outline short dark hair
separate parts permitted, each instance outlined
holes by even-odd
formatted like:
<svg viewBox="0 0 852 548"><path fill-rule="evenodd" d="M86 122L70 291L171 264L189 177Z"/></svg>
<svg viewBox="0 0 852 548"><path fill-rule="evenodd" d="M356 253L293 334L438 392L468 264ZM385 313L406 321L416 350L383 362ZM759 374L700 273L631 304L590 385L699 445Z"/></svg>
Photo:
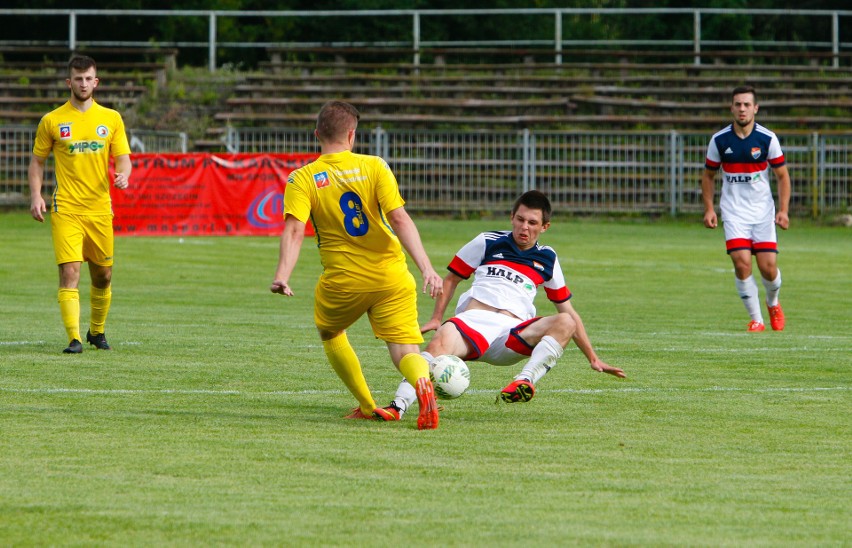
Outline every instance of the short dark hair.
<svg viewBox="0 0 852 548"><path fill-rule="evenodd" d="M542 224L549 224L552 213L551 203L545 194L536 190L530 190L518 197L513 206L511 213L513 217L521 205L531 209L541 210L542 214Z"/></svg>
<svg viewBox="0 0 852 548"><path fill-rule="evenodd" d="M339 140L350 130L356 129L360 118L360 112L352 105L343 101L333 100L323 104L317 118L317 135L321 141L334 141Z"/></svg>
<svg viewBox="0 0 852 548"><path fill-rule="evenodd" d="M96 68L96 63L94 59L90 57L82 55L74 55L69 61L68 65L69 73L73 70L80 71L85 71L91 68Z"/></svg>
<svg viewBox="0 0 852 548"><path fill-rule="evenodd" d="M734 88L732 94L732 98L737 95L741 94L750 93L752 94L754 99L754 103L757 104L757 97L756 92L754 87L750 85L743 85Z"/></svg>

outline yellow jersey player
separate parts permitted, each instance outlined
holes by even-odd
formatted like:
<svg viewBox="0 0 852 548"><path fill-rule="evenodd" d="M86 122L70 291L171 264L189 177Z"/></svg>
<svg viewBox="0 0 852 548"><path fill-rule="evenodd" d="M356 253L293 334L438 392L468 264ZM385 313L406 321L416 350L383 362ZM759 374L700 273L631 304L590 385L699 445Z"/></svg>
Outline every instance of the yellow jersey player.
<svg viewBox="0 0 852 548"><path fill-rule="evenodd" d="M69 101L42 118L37 129L28 175L31 198L30 213L35 220L43 222L47 207L41 194L46 160L52 151L55 161L56 183L51 206L51 228L56 259L59 269L59 283L58 298L62 320L70 343L62 352L72 354L81 353L79 280L82 261L88 262L91 280L90 301L91 305L90 326L86 336L87 341L98 349L110 350L105 335L105 324L111 302L111 282L114 242L110 193L109 160L115 158L115 188L126 189L132 169L129 146L122 118L118 112L101 106L94 101L93 93L98 84L95 60L85 56L74 56L69 62L69 78L65 80L71 92Z"/></svg>
<svg viewBox="0 0 852 548"><path fill-rule="evenodd" d="M427 362L419 353L419 346L423 341L418 322L416 300L416 282L406 266L405 249L415 262L424 279L423 291L433 298L441 294L442 280L429 261L414 223L406 211L395 177L386 162L378 157L352 153L359 116L356 108L346 102L330 101L319 112L315 134L321 145L321 156L315 161L291 173L285 192L285 227L282 234L278 265L270 290L285 296L294 296L289 280L298 259L307 221L312 221L324 270L315 288L314 319L327 357L334 370L360 404L347 418L357 419L398 420L398 416L377 407L365 380L359 360L346 335L346 329L366 313L376 336L386 342L393 363L415 389L419 406L418 429L437 429L439 417Z"/></svg>

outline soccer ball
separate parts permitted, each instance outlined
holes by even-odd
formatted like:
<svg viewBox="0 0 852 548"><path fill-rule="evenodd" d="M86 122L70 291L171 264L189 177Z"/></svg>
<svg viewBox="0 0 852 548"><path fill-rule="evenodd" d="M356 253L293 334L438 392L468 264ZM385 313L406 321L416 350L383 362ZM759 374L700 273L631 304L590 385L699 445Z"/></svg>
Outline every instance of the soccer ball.
<svg viewBox="0 0 852 548"><path fill-rule="evenodd" d="M470 372L465 362L459 358L453 355L443 355L435 358L430 365L430 375L436 395L442 399L452 399L460 397L468 387L470 383Z"/></svg>

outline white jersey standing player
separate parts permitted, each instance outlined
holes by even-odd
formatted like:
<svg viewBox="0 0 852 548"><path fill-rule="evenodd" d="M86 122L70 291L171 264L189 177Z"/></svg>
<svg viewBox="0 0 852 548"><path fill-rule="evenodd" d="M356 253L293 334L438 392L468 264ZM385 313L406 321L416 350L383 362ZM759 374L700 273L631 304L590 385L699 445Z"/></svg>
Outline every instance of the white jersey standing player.
<svg viewBox="0 0 852 548"><path fill-rule="evenodd" d="M779 140L774 133L754 121L759 108L754 88L749 85L733 89L731 107L734 123L713 135L709 143L702 180L702 197L704 205L704 225L713 230L718 223L714 207L715 179L718 170L722 173L721 209L727 249L734 266L736 287L750 317L747 332L765 331L757 285L752 274L752 256L755 256L766 292L766 303L772 328L777 331L784 330L785 318L778 297L781 286L781 274L777 264L777 244L776 225L785 230L789 227L790 178ZM776 212L769 179L770 167L775 175L778 193L778 208Z"/></svg>
<svg viewBox="0 0 852 548"><path fill-rule="evenodd" d="M547 197L539 191L528 191L517 199L511 213L512 230L481 233L460 249L448 267L449 272L444 279L444 293L437 298L432 318L420 329L424 332L437 330L422 355L431 362L434 356L451 354L468 361L477 360L496 365L511 365L529 357L522 371L499 393L504 402L528 402L534 395L535 385L555 364L572 339L590 362L592 369L622 378L626 376L622 369L612 367L598 358L590 342L581 318L570 303L571 294L566 285L556 253L552 248L539 244L538 237L550 227L551 205ZM400 417L415 400L414 389L404 380L398 388L393 404L383 409ZM538 318L533 301L540 285L557 310L557 314ZM442 323L445 312L459 284L473 276L471 288L459 297L454 317Z"/></svg>

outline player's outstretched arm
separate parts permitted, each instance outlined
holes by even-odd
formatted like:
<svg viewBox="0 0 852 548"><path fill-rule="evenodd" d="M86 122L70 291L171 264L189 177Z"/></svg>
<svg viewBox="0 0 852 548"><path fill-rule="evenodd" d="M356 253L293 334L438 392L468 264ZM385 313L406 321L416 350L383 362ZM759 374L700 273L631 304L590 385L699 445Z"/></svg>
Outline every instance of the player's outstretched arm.
<svg viewBox="0 0 852 548"><path fill-rule="evenodd" d="M421 240L417 227L403 206L386 213L387 219L405 250L414 261L420 271L423 278L423 292L428 292L433 299L441 296L443 281L432 266Z"/></svg>
<svg viewBox="0 0 852 548"><path fill-rule="evenodd" d="M279 260L274 279L270 286L270 292L288 296L293 296L294 293L288 282L298 260L305 231L305 223L300 221L291 215L287 215L285 221L285 227L282 233L279 252Z"/></svg>
<svg viewBox="0 0 852 548"><path fill-rule="evenodd" d="M424 333L438 329L443 321L444 315L447 308L454 295L456 288L463 279L454 273L450 272L443 278L443 290L436 300L432 316L426 323L421 326L421 332Z"/></svg>
<svg viewBox="0 0 852 548"><path fill-rule="evenodd" d="M572 339L580 350L587 358L593 370L613 375L620 378L625 378L626 375L622 369L611 366L599 359L590 341L581 318L569 301L556 304L557 310L571 315L576 325L575 332Z"/></svg>

